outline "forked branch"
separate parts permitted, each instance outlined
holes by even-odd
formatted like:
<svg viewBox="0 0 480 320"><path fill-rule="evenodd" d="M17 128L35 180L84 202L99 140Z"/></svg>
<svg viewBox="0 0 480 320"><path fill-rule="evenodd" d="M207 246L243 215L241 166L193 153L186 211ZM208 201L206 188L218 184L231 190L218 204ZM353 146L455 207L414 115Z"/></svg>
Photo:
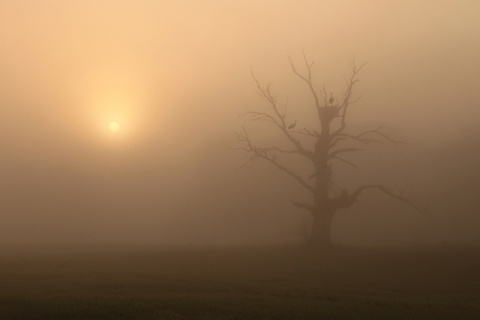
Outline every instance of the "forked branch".
<svg viewBox="0 0 480 320"><path fill-rule="evenodd" d="M372 143L382 143L385 141L394 144L394 145L405 144L406 142L394 139L387 134L380 130L385 128L379 127L374 130L368 130L361 133L357 135L353 135L341 132L334 135L331 143L329 148L331 148L341 141L351 140L367 144Z"/></svg>
<svg viewBox="0 0 480 320"><path fill-rule="evenodd" d="M299 72L292 60L291 57L288 57L293 73L296 75L305 82L308 86L314 99L315 105L318 111L321 107L319 100L318 95L313 85L312 78L312 67L314 63L314 61L309 62L306 56L305 52L303 52L303 54L305 66L307 70L307 74L305 75Z"/></svg>
<svg viewBox="0 0 480 320"><path fill-rule="evenodd" d="M298 153L309 159L313 159L313 153L305 148L304 147L301 142L294 137L289 129L285 119L286 106L283 113L280 110L277 104L277 97L272 94L271 89L271 84L266 85L268 86L263 87L252 72L252 76L256 84L259 94L267 101L270 106L272 112L270 113L264 112L250 111L242 115L245 116L250 116L249 120L258 121L265 121L270 122L280 130L285 138L292 143Z"/></svg>
<svg viewBox="0 0 480 320"><path fill-rule="evenodd" d="M276 151L286 153L298 153L298 150L285 150L280 148L274 147L270 147L264 148L255 146L252 142L245 127L243 127L243 133L237 133L237 138L239 142L244 144L244 147L241 149L251 154L251 157L248 159L247 164L255 160L253 159L259 158L263 159L269 162L282 171L293 178L302 185L302 186L313 194L315 190L310 184L297 174L291 170L281 164L277 161L276 156L272 151Z"/></svg>
<svg viewBox="0 0 480 320"><path fill-rule="evenodd" d="M349 106L358 101L358 99L352 100L353 89L355 85L359 80L358 75L367 63L364 63L359 66L358 67L354 59L351 64L351 70L352 74L347 82L347 88L344 94L343 101L338 108L340 116L340 127L332 135L336 135L341 132L346 128L346 123L347 113Z"/></svg>

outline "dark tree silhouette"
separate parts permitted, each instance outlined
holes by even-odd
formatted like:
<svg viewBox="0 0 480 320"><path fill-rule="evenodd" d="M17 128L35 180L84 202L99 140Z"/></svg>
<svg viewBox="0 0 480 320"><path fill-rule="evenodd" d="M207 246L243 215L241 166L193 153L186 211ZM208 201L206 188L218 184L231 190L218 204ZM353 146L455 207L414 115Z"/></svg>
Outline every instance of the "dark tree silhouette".
<svg viewBox="0 0 480 320"><path fill-rule="evenodd" d="M293 73L307 86L312 97L318 118L318 128L295 130L296 121L292 123L286 121L286 107L280 107L278 103L278 96L272 93L271 84L264 86L252 75L259 93L267 103L267 109L263 111L249 111L242 115L251 121L261 121L269 123L275 128L290 147L284 148L277 146L262 147L256 144L244 125L242 132L236 134L242 150L248 153L250 157L246 164L258 159L263 159L296 181L310 194L312 201L303 203L292 201L293 205L307 210L312 216L312 225L308 241L313 247L331 247L331 231L332 219L337 210L350 207L361 196L363 192L374 189L400 201L419 211L423 210L401 194L396 194L384 185L374 184L361 185L356 190L349 192L344 188L338 186L332 191L332 164L336 161L341 161L349 165L356 166L352 162L341 157L341 155L362 150L358 147L362 144L387 142L397 144L402 142L393 139L381 128L365 131L359 134L351 134L347 132L347 118L349 107L359 99L353 98L353 92L358 80L358 75L366 64L358 65L352 60L351 67L351 75L346 81L346 86L343 95L340 99L336 99L332 93L327 94L325 86L320 90L316 89L312 79L312 71L313 61L309 61L304 53L305 72L299 71L293 61L289 58ZM291 168L279 161L281 154L296 154L310 162L314 169L314 173L308 177L304 177ZM306 137L313 139L313 147L307 147L306 143L299 137Z"/></svg>

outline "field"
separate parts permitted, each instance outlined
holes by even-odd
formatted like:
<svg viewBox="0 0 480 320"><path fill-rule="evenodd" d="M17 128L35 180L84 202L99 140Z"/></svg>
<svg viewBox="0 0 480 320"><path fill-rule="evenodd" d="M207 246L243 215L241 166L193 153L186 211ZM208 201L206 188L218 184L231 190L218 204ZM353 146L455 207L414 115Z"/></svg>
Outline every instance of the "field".
<svg viewBox="0 0 480 320"><path fill-rule="evenodd" d="M205 248L201 249L181 248L174 249L136 248L99 248L63 250L40 250L33 252L13 250L0 252L0 319L266 319L480 319L480 249L343 249L335 253L314 255L305 248L293 247L280 247Z"/></svg>

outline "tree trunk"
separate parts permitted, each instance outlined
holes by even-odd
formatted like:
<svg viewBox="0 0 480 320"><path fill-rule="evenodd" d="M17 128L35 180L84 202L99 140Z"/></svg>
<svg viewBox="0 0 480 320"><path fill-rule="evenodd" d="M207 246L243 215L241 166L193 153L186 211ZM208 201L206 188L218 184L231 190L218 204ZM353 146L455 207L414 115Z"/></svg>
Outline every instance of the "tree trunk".
<svg viewBox="0 0 480 320"><path fill-rule="evenodd" d="M331 235L331 231L333 216L334 212L329 211L323 212L318 212L313 215L313 219L311 232L309 241L311 246L316 248L325 249L332 247Z"/></svg>

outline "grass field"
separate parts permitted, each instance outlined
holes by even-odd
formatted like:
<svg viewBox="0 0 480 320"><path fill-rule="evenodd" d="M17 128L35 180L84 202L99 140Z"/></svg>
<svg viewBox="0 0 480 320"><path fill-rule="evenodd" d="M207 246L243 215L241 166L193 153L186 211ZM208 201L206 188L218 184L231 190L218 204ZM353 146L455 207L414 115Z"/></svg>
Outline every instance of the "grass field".
<svg viewBox="0 0 480 320"><path fill-rule="evenodd" d="M301 247L244 247L242 248L190 249L116 248L104 249L46 250L34 252L5 251L0 254L0 319L406 319L480 319L480 249L447 250L367 249L344 249L339 252L317 256Z"/></svg>

